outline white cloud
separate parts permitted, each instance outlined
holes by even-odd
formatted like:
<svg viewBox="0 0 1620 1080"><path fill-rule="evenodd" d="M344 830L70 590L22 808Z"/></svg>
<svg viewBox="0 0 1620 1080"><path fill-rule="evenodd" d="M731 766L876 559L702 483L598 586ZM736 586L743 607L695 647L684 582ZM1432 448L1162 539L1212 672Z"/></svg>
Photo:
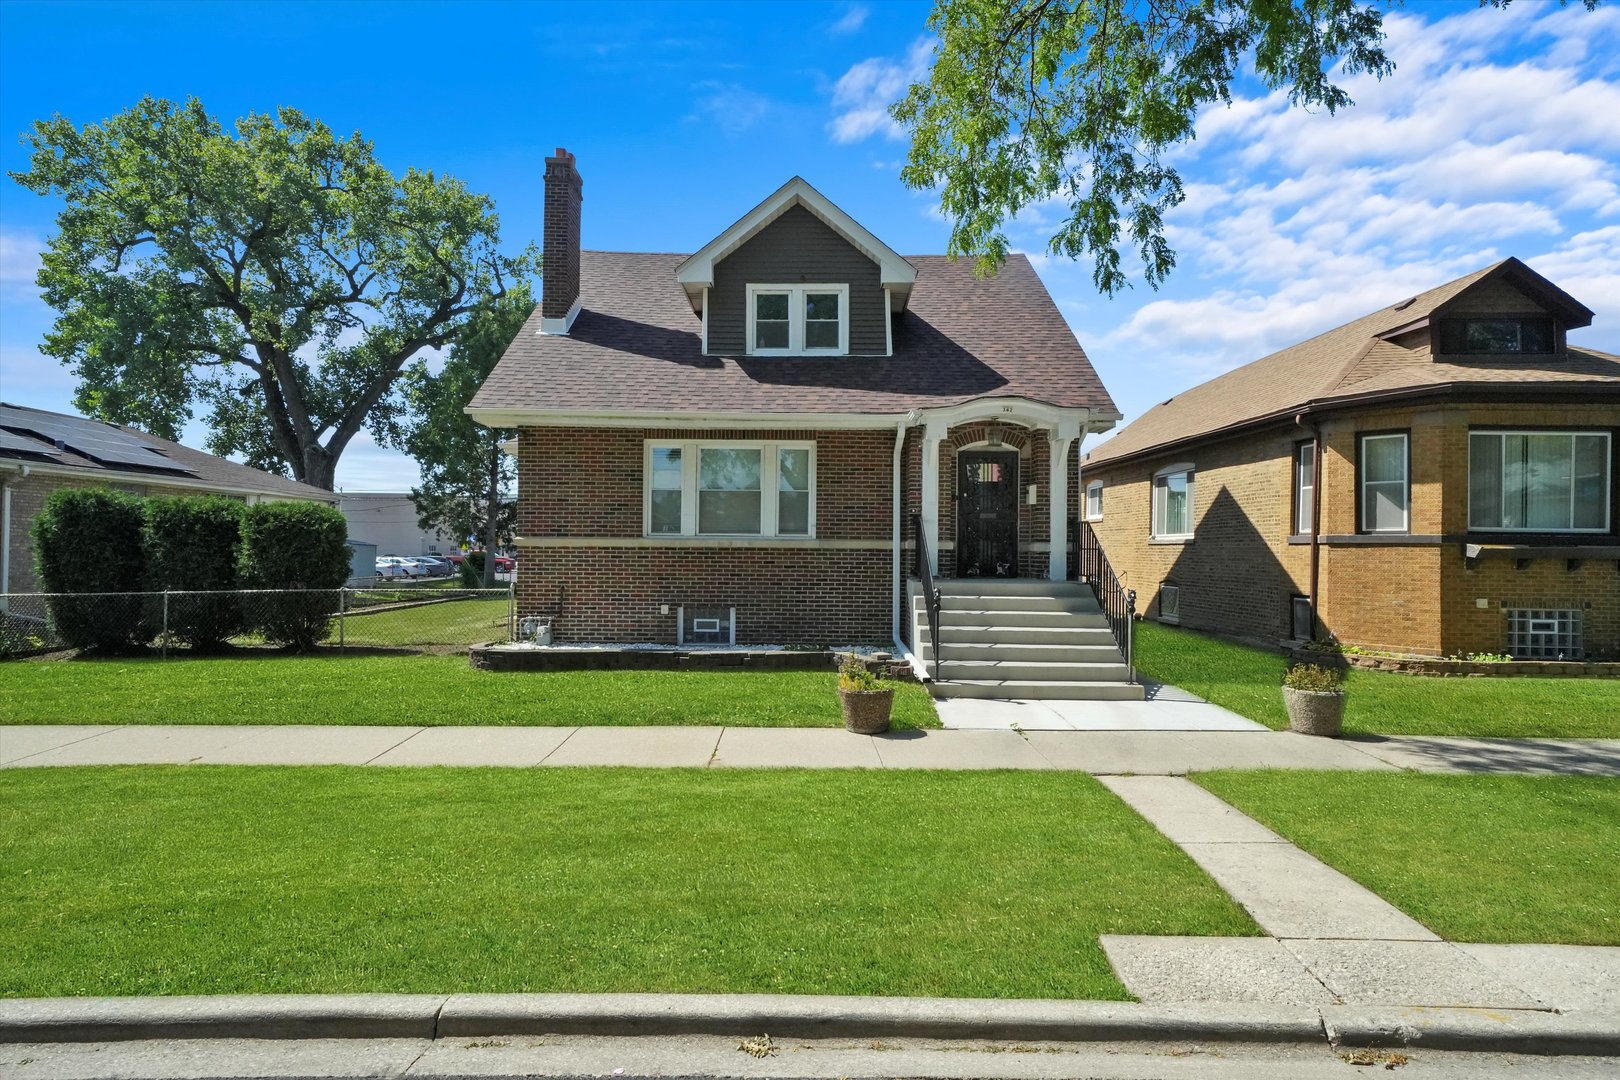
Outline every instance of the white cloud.
<svg viewBox="0 0 1620 1080"><path fill-rule="evenodd" d="M686 119L711 125L728 135L738 135L748 130L766 117L774 105L770 98L735 83L704 81L695 86L699 93L693 104L693 111Z"/></svg>
<svg viewBox="0 0 1620 1080"><path fill-rule="evenodd" d="M853 34L862 28L869 17L870 11L866 4L851 4L843 15L832 24L830 29L833 34L840 35Z"/></svg>
<svg viewBox="0 0 1620 1080"><path fill-rule="evenodd" d="M911 83L918 81L926 75L934 44L931 38L921 38L913 43L902 58L875 57L860 61L847 70L834 84L832 96L836 114L827 127L835 143L857 143L878 133L895 140L903 138L903 131L888 113L889 106L902 97Z"/></svg>

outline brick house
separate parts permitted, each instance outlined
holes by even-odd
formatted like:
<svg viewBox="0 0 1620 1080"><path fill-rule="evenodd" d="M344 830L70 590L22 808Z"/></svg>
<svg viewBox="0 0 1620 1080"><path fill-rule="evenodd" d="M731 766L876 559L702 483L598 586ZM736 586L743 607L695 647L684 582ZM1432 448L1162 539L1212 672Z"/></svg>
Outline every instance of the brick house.
<svg viewBox="0 0 1620 1080"><path fill-rule="evenodd" d="M581 183L573 156L561 150L546 163L542 300L467 410L488 425L518 428L519 613L553 616L558 641L883 644L912 639L914 619L902 618L918 523L933 571L947 577L1062 583L1078 486L1078 441L1113 426L1119 414L1032 266L1016 255L992 278L976 278L971 261L898 254L800 178L792 179L692 254L580 251Z"/></svg>
<svg viewBox="0 0 1620 1080"><path fill-rule="evenodd" d="M337 494L249 467L123 426L71 415L0 403L0 593L25 593L37 589L30 525L54 489L70 486L108 486L140 495L180 495L217 494L250 502L297 499L337 504Z"/></svg>
<svg viewBox="0 0 1620 1080"><path fill-rule="evenodd" d="M1510 654L1518 658L1606 659L1620 653L1620 470L1615 467L1620 411L1620 357L1566 344L1566 331L1591 324L1593 312L1518 260L1510 258L1222 375L1153 408L1086 457L1085 517L1147 618L1273 644L1330 635L1343 643L1423 655Z"/></svg>

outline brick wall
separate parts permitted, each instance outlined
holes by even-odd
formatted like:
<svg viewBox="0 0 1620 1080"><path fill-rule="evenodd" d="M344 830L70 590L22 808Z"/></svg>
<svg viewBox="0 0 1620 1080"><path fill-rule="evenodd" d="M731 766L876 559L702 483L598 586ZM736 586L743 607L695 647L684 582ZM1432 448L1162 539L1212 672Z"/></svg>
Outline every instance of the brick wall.
<svg viewBox="0 0 1620 1080"><path fill-rule="evenodd" d="M1612 405L1432 405L1359 411L1323 422L1319 623L1342 643L1432 655L1501 652L1507 648L1507 608L1571 608L1583 611L1588 654L1606 656L1620 652L1620 577L1614 560L1586 560L1572 570L1563 558L1534 558L1521 570L1513 559L1482 559L1470 570L1463 559L1464 543L1518 543L1522 537L1467 533L1468 430L1473 427L1510 425L1528 427L1613 426L1618 418ZM1276 641L1290 636L1288 597L1309 589L1309 545L1288 543L1292 500L1292 445L1308 433L1289 427L1141 461L1086 469L1085 480L1104 479L1105 520L1095 526L1110 560L1149 618L1157 617L1156 590L1164 580L1181 586L1181 624L1234 636ZM1357 535L1356 473L1357 433L1396 429L1410 431L1409 534L1368 538ZM1195 464L1196 539L1186 544L1148 544L1151 476L1155 470L1179 460ZM1564 537L1560 544L1617 545L1613 535Z"/></svg>
<svg viewBox="0 0 1620 1080"><path fill-rule="evenodd" d="M594 428L522 428L519 437L519 613L555 616L559 641L676 641L676 607L737 607L739 644L887 644L891 639L892 431L688 431ZM647 439L812 440L816 446L816 540L765 541L643 538L643 453Z"/></svg>

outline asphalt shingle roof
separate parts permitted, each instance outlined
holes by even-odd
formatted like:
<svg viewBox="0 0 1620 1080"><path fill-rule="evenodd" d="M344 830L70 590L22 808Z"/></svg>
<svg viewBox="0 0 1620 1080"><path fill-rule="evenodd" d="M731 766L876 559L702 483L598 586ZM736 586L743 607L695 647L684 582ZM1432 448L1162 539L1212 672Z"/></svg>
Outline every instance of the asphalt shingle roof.
<svg viewBox="0 0 1620 1080"><path fill-rule="evenodd" d="M1182 392L1147 411L1086 457L1089 466L1214 434L1255 421L1366 394L1426 391L1450 386L1516 384L1530 385L1591 384L1620 395L1620 356L1571 346L1561 357L1518 356L1501 360L1435 361L1427 347L1406 348L1378 336L1428 317L1485 278L1504 272L1545 281L1516 260L1507 259L1269 355Z"/></svg>
<svg viewBox="0 0 1620 1080"><path fill-rule="evenodd" d="M83 417L0 403L0 459L69 469L90 476L104 476L109 480L138 478L161 486L166 481L203 485L232 491L335 503L338 497L332 492L243 465L129 427ZM144 444L152 458L144 465L137 463L142 455L128 455L136 460L98 460L102 447L130 449ZM51 434L59 436L64 445L59 446Z"/></svg>
<svg viewBox="0 0 1620 1080"><path fill-rule="evenodd" d="M674 275L682 254L583 251L580 311L568 335L541 335L538 307L471 403L473 409L784 413L893 413L952 404L984 396L1022 396L1055 405L1118 413L1084 352L1026 257L1015 255L990 279L975 278L971 260L953 261L943 256L907 257L918 272L907 309L892 322L893 356L840 358L703 356L700 324Z"/></svg>

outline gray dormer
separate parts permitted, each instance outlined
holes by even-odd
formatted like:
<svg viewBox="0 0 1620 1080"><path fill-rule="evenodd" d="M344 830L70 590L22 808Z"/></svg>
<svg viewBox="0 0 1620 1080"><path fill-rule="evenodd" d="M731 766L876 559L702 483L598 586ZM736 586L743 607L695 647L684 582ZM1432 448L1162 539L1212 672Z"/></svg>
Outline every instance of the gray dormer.
<svg viewBox="0 0 1620 1080"><path fill-rule="evenodd" d="M677 277L704 326L704 352L711 355L756 356L886 356L892 353L890 318L905 307L917 271L907 262L800 178L794 178L677 268Z"/></svg>

